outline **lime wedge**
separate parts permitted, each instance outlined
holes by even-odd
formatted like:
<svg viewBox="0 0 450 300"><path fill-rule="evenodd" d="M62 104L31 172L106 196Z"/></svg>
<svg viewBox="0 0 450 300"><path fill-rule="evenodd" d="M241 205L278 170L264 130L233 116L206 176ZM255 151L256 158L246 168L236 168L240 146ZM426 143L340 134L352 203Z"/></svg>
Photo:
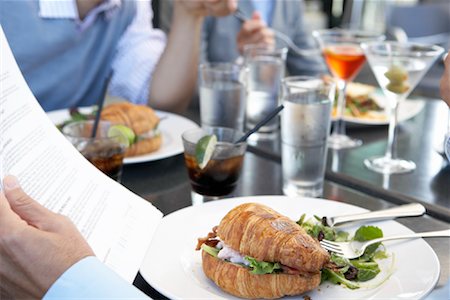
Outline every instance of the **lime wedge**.
<svg viewBox="0 0 450 300"><path fill-rule="evenodd" d="M195 152L195 156L198 164L200 168L201 169L205 168L211 158L217 143L217 136L213 134L214 135L208 135L204 136L197 142Z"/></svg>
<svg viewBox="0 0 450 300"><path fill-rule="evenodd" d="M124 125L119 124L117 125L113 125L108 129L107 136L111 138L115 137L118 139L119 143L124 145L128 147L135 142L136 136L132 129Z"/></svg>

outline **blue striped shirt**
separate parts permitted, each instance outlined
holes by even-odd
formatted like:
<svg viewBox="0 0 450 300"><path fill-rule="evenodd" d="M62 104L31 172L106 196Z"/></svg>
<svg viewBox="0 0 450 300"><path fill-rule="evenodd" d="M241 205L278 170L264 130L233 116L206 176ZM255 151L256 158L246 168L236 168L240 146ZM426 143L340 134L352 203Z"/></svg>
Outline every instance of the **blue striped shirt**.
<svg viewBox="0 0 450 300"><path fill-rule="evenodd" d="M136 15L120 39L116 47L116 53L112 62L112 68L115 74L111 80L108 92L110 95L124 98L134 103L146 104L148 98L151 79L154 70L164 50L166 43L166 36L162 31L152 27L152 23L153 13L151 9L151 0L140 0L136 1ZM90 28L100 14L112 15L115 9L120 9L123 0L106 0L89 12L83 20L80 20L78 12L77 5L75 0L39 0L39 17L46 19L71 19L75 21L78 26L79 31L84 31Z"/></svg>

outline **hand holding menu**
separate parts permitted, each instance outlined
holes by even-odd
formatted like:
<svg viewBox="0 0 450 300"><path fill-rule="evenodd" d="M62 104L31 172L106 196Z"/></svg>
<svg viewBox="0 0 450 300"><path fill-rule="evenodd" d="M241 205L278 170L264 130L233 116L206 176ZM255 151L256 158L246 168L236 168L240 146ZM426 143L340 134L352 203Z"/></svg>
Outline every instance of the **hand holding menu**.
<svg viewBox="0 0 450 300"><path fill-rule="evenodd" d="M84 158L65 138L48 118L28 87L16 63L3 31L0 25L0 179L9 174L17 177L25 191L33 198L52 211L68 216L75 224L94 251L98 258L129 282L133 281L151 240L152 236L162 217L162 213L146 201L131 192L99 171Z"/></svg>

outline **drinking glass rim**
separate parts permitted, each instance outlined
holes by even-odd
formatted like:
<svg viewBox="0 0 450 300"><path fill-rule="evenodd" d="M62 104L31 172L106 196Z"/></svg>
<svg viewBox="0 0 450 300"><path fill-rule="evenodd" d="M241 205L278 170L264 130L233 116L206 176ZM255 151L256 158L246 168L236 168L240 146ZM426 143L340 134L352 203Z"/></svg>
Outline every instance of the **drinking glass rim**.
<svg viewBox="0 0 450 300"><path fill-rule="evenodd" d="M217 73L225 73L229 74L237 72L240 72L243 68L243 66L233 62L204 62L199 65L200 70L204 70L208 68L210 72ZM220 67L219 69L215 68L213 67Z"/></svg>
<svg viewBox="0 0 450 300"><path fill-rule="evenodd" d="M77 139L81 141L98 140L113 140L117 139L120 135L108 136L100 136L90 137L92 136L87 137L75 135L66 132L66 128L75 127L73 126L79 125L83 123L93 124L95 120L79 120L81 121L76 121L68 124L63 127L62 130L63 135L73 139ZM110 126L113 124L109 121L101 120L99 122L99 126L103 125L101 124L106 124Z"/></svg>
<svg viewBox="0 0 450 300"><path fill-rule="evenodd" d="M375 40L382 41L386 39L386 37L384 34L373 31L354 29L333 28L329 29L323 29L313 30L312 34L316 39L324 41L324 45L327 44L324 40L324 37L333 38L338 39L347 37L355 40L355 42L360 43L367 41L371 41L375 39Z"/></svg>
<svg viewBox="0 0 450 300"><path fill-rule="evenodd" d="M183 132L181 136L184 141L190 144L194 145L199 141L193 142L186 136L194 133L201 132L205 134L203 135L207 135L215 132L213 131L215 130L232 132L234 137L237 135L237 139L245 134L241 131L233 128L217 126L213 126L206 129L201 127L189 129ZM235 148L241 147L247 144L246 140L242 142L237 143L231 142L228 143L232 145ZM210 131L212 132L208 132L208 130Z"/></svg>
<svg viewBox="0 0 450 300"><path fill-rule="evenodd" d="M256 49L266 50L267 51L276 54L278 54L284 57L288 52L288 48L285 46L279 46L275 44L273 45L262 44L260 43L258 44L250 44L244 45L243 52L244 57L246 57L249 50Z"/></svg>
<svg viewBox="0 0 450 300"><path fill-rule="evenodd" d="M332 81L327 81L320 77L316 76L298 75L300 76L289 76L282 79L282 86L286 85L289 87L295 87L299 89L302 89L306 91L311 90L318 90L322 87L326 87L330 90L335 90L336 86L336 83ZM322 83L320 86L308 87L295 85L294 82L298 82L299 81L304 81L302 82L313 81L319 81ZM330 103L332 100L327 98Z"/></svg>
<svg viewBox="0 0 450 300"><path fill-rule="evenodd" d="M301 75L297 75L293 76L288 76L282 79L282 82L287 83L291 81L308 81L317 80L327 84L327 85L331 84L335 85L335 83L333 82L324 80L321 76L317 76Z"/></svg>
<svg viewBox="0 0 450 300"><path fill-rule="evenodd" d="M436 56L440 55L446 51L443 47L433 44L429 44L413 42L408 42L386 41L372 41L370 42L363 42L360 47L366 52L373 52L377 55L398 57L405 56L405 54L400 54L397 52L387 50L379 49L376 51L372 51L375 50L371 47L379 46L383 46L390 45L396 47L403 50L408 50L412 47L417 47L419 50L409 52L408 56L418 57L427 56Z"/></svg>

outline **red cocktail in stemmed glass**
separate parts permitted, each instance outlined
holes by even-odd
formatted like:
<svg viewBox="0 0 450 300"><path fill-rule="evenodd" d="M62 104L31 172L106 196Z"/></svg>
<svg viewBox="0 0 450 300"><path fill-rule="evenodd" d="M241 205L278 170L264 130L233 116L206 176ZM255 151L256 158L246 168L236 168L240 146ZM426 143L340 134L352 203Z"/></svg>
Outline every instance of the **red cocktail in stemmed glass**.
<svg viewBox="0 0 450 300"><path fill-rule="evenodd" d="M339 29L328 29L324 30L317 30L312 33L320 45L327 65L336 80L339 91L336 114L336 121L331 135L328 141L328 146L333 149L340 149L356 147L362 144L360 140L349 138L345 132L345 126L343 118L345 109L345 96L347 84L353 80L362 68L366 60L365 55L360 46L361 42L366 42L379 40L383 40L384 36L380 34L363 31Z"/></svg>

